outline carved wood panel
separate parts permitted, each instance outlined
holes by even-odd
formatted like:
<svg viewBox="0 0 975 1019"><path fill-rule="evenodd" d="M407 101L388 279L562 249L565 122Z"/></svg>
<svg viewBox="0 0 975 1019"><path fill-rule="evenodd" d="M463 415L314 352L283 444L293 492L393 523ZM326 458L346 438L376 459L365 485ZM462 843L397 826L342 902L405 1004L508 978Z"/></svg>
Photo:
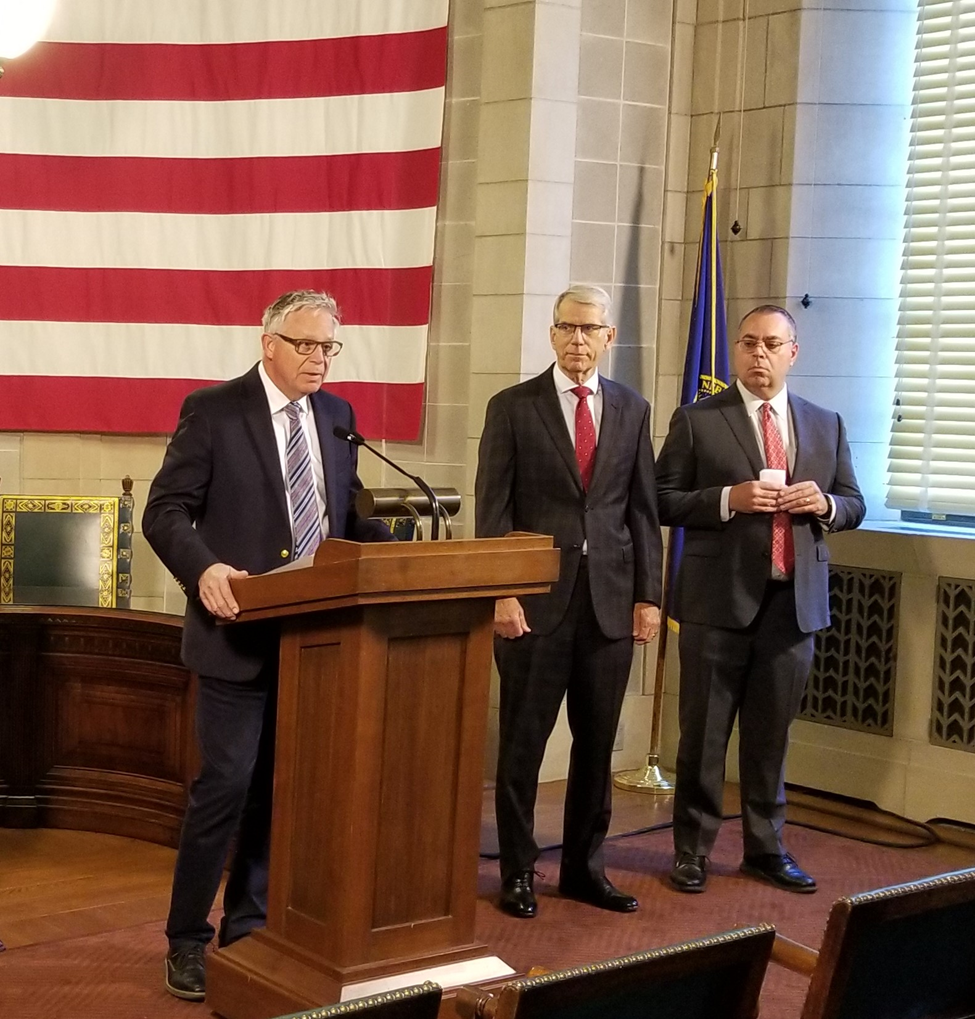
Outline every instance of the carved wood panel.
<svg viewBox="0 0 975 1019"><path fill-rule="evenodd" d="M193 689L188 671L179 663L181 619L160 614L91 609L49 609L23 606L0 610L0 736L0 809L0 824L67 827L121 834L175 846L185 803L185 793L196 763L193 730Z"/></svg>

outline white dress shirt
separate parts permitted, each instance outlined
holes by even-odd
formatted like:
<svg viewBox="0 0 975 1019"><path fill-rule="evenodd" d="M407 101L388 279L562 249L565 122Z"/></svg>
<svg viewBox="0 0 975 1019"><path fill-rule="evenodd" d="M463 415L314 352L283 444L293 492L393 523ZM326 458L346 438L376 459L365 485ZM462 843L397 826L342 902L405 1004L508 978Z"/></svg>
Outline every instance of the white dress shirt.
<svg viewBox="0 0 975 1019"><path fill-rule="evenodd" d="M299 418L310 453L316 501L318 505L323 541L328 536L329 524L326 509L326 498L322 454L313 412L307 395L296 401L299 407ZM262 362L257 370L264 386L269 406L289 515L291 517L291 499L287 479L286 449L290 425L285 409L291 401L277 387L268 375Z"/></svg>
<svg viewBox="0 0 975 1019"><path fill-rule="evenodd" d="M553 379L566 425L573 448L575 447L575 418L578 399L571 391L579 384L567 376L556 363L553 372ZM601 421L603 402L602 388L599 384L599 372L594 370L592 376L582 384L591 390L591 395L586 398L593 420L597 445Z"/></svg>

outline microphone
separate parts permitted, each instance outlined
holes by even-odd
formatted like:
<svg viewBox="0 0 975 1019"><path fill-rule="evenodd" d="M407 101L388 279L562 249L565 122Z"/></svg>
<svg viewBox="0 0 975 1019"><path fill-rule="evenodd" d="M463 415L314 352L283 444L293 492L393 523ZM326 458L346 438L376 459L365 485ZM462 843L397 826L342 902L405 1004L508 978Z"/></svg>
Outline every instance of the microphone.
<svg viewBox="0 0 975 1019"><path fill-rule="evenodd" d="M439 501L432 489L423 479L410 473L380 452L368 444L361 434L353 430L338 425L333 428L333 435L340 440L347 441L356 447L364 447L398 472L413 481L429 500L431 511L431 540L436 541L439 537L439 527L441 511Z"/></svg>

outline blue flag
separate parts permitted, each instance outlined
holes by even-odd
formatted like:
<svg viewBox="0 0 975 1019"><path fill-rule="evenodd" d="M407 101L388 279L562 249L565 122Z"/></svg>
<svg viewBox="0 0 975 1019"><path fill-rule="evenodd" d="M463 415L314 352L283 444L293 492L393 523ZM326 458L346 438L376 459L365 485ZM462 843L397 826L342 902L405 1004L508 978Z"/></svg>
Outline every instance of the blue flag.
<svg viewBox="0 0 975 1019"><path fill-rule="evenodd" d="M704 190L702 226L695 288L684 368L681 405L693 403L727 388L729 375L727 330L720 256L717 233L716 194L717 180L715 148L712 152L711 165ZM683 547L683 528L672 528L670 538L668 562L668 592L672 590L679 566ZM671 629L678 630L677 621L667 611Z"/></svg>

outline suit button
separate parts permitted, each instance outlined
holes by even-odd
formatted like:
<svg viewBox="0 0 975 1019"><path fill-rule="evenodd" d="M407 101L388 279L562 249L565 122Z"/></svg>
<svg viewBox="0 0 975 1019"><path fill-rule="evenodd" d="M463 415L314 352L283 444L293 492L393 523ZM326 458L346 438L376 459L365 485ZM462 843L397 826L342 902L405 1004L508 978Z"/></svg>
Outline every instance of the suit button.
<svg viewBox="0 0 975 1019"><path fill-rule="evenodd" d="M287 558L290 554L289 550L285 549L282 549L280 553L281 558Z"/></svg>
<svg viewBox="0 0 975 1019"><path fill-rule="evenodd" d="M586 504L585 508L584 508L586 513L590 512L590 506Z"/></svg>

